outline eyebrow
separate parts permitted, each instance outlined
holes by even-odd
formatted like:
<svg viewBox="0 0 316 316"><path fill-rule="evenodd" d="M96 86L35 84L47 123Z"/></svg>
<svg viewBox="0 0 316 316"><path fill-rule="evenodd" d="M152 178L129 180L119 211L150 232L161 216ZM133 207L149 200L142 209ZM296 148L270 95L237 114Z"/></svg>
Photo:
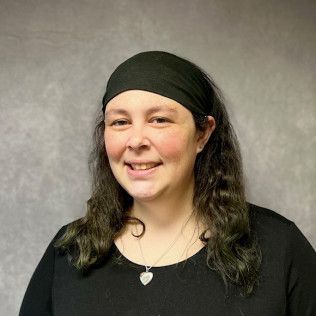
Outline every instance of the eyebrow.
<svg viewBox="0 0 316 316"><path fill-rule="evenodd" d="M153 106L146 111L146 115L148 115L161 111L165 111L173 113L177 113L177 111L175 108L171 108L167 106ZM118 109L113 109L105 112L105 116L107 116L110 114L118 114L127 115L128 113L129 112L122 108L116 108Z"/></svg>

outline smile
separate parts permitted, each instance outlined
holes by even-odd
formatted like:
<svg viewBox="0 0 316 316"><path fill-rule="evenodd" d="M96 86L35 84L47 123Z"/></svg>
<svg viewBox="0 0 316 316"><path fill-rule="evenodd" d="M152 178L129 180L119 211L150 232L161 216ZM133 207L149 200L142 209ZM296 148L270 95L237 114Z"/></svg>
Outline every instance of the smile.
<svg viewBox="0 0 316 316"><path fill-rule="evenodd" d="M160 164L156 163L147 163L145 164L130 164L131 168L134 170L145 170L150 169Z"/></svg>
<svg viewBox="0 0 316 316"><path fill-rule="evenodd" d="M162 163L152 163L148 164L126 164L127 168L127 172L130 177L135 178L142 178L147 177L155 173L158 169L161 164Z"/></svg>

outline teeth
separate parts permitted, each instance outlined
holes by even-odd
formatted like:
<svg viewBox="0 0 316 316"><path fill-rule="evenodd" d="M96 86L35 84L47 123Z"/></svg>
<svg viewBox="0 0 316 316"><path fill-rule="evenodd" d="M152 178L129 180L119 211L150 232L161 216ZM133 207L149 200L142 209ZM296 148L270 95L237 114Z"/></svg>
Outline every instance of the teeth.
<svg viewBox="0 0 316 316"><path fill-rule="evenodd" d="M156 166L158 164L152 163L148 163L150 164L131 164L132 168L135 170L144 170L152 168Z"/></svg>

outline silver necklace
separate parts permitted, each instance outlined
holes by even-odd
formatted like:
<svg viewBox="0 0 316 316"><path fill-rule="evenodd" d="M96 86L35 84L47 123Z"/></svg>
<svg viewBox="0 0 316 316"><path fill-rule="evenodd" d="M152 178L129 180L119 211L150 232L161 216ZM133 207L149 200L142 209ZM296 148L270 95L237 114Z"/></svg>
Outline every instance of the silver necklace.
<svg viewBox="0 0 316 316"><path fill-rule="evenodd" d="M182 232L182 230L184 226L183 225L180 231L173 242L172 243L167 249L152 265L153 266L147 266L146 261L144 257L139 237L137 238L139 247L141 252L141 254L145 264L145 267L146 271L140 273L139 277L142 284L145 285L146 285L152 281L153 277L153 272L148 271L166 254L172 247L179 238ZM138 235L138 231L136 226L137 233ZM189 219L191 216L190 214L190 216Z"/></svg>

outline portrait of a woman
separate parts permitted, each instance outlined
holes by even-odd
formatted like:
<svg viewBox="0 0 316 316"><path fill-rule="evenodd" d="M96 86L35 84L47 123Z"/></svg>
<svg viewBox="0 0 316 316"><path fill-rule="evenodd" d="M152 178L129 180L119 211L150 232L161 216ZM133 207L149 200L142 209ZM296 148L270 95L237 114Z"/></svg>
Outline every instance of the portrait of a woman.
<svg viewBox="0 0 316 316"><path fill-rule="evenodd" d="M92 180L91 196L88 201L85 216L63 226L48 246L33 274L25 293L20 312L20 316L31 315L81 316L86 315L259 315L316 315L316 254L312 246L294 222L272 210L249 203L246 199L242 160L238 140L231 123L221 91L210 75L192 61L168 51L142 51L119 64L109 78L93 135L94 145L89 161Z"/></svg>

